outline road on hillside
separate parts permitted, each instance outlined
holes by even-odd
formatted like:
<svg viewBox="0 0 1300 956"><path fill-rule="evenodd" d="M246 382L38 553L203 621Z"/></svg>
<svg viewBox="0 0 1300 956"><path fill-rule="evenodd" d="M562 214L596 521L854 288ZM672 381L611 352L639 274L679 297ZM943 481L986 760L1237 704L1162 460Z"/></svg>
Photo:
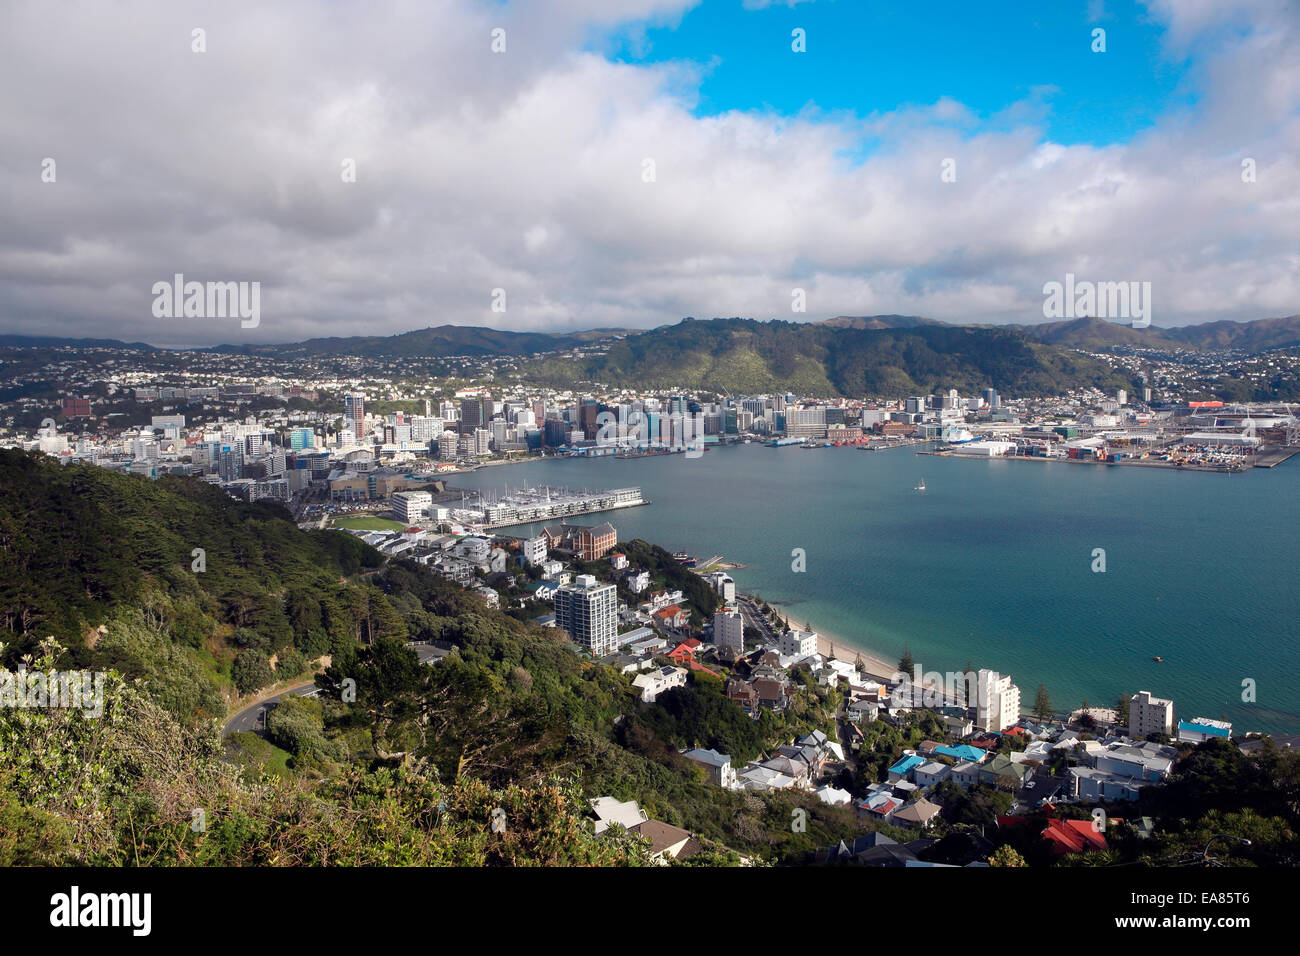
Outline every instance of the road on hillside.
<svg viewBox="0 0 1300 956"><path fill-rule="evenodd" d="M223 736L239 732L257 732L265 729L267 716L283 697L293 694L304 696L315 696L318 692L313 682L290 688L274 696L250 705L237 713L227 721L223 729Z"/></svg>
<svg viewBox="0 0 1300 956"><path fill-rule="evenodd" d="M266 718L283 697L294 694L306 697L315 697L319 693L313 681L292 687L264 700L249 705L228 719L223 729L223 736L239 732L259 732L266 728ZM445 653L432 645L424 644L411 645L421 663L434 663Z"/></svg>

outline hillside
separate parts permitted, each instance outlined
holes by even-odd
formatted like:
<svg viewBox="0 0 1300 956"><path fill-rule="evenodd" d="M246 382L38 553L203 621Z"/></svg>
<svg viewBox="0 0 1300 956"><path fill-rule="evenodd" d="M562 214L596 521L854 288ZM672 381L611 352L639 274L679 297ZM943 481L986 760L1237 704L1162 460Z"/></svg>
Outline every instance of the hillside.
<svg viewBox="0 0 1300 956"><path fill-rule="evenodd" d="M1167 328L1152 325L1146 328L1135 328L1130 325L1092 317L1029 325L1015 325L1000 327L1017 330L1036 342L1066 348L1097 351L1116 346L1198 349L1210 351L1237 350L1251 353L1300 344L1300 314L1287 317L1263 319L1246 322L1221 321L1197 325Z"/></svg>
<svg viewBox="0 0 1300 956"><path fill-rule="evenodd" d="M299 343L257 346L219 346L211 351L274 355L280 358L290 358L359 355L370 357L463 356L522 356L577 347L591 342L605 340L621 333L617 330L600 329L569 333L514 332L485 327L442 325L389 336L359 336L310 339Z"/></svg>
<svg viewBox="0 0 1300 956"><path fill-rule="evenodd" d="M700 321L693 319L633 336L612 345L607 354L576 360L555 359L530 363L525 370L533 378L550 384L586 380L649 388L662 387L702 388L738 392L794 391L799 394L859 396L921 394L952 388L968 393L987 387L1018 395L1053 394L1082 385L1111 388L1131 385L1101 361L1029 340L1015 330L926 324L907 328L858 328L824 323L811 324L731 318Z"/></svg>
<svg viewBox="0 0 1300 956"><path fill-rule="evenodd" d="M0 863L62 862L116 865L142 852L160 863L395 864L576 864L645 862L640 847L594 841L582 820L590 795L638 800L653 817L734 848L789 860L855 831L853 816L805 794L746 795L720 792L679 756L673 743L693 734L746 754L761 740L829 726L823 695L810 690L796 712L750 721L713 681L682 687L676 716L649 715L626 674L578 658L560 633L516 620L412 561L379 565L379 554L348 535L300 531L277 507L244 505L193 479L140 479L21 452L0 451L0 522L4 663L12 669L24 655L45 666L110 670L104 718L84 718L80 711L0 709ZM324 697L283 704L272 713L265 739L245 734L231 739L224 760L217 729L232 691L249 692L304 671L325 653L331 664L318 681ZM421 665L406 640L443 641L456 651L435 667ZM192 806L220 807L204 837L186 832ZM496 805L510 808L511 839L491 841L489 814ZM807 833L788 832L794 807L810 812ZM206 548L206 569L191 571L191 546ZM365 812L356 834L336 821ZM355 681L355 699L340 693L345 680ZM700 861L730 859L708 851Z"/></svg>

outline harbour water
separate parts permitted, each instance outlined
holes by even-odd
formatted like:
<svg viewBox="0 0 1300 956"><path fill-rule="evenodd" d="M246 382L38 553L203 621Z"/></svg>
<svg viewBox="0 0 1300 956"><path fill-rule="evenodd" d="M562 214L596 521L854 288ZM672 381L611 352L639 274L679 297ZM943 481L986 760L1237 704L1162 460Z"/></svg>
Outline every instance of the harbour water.
<svg viewBox="0 0 1300 956"><path fill-rule="evenodd" d="M755 444L711 449L703 456L547 460L453 476L450 485L467 488L555 484L592 489L639 485L653 505L582 519L582 523L612 520L622 541L636 537L702 557L718 554L746 566L732 572L740 589L781 604L793 624L807 623L841 643L896 661L906 645L924 670L959 671L968 663L1011 673L1029 707L1041 683L1056 706L1113 706L1120 694L1145 690L1174 699L1177 715L1231 719L1235 730L1300 732L1300 596L1294 579L1300 564L1300 471L1295 462L1236 475L941 458L894 450L768 448ZM795 548L804 550L806 572L793 571ZM1255 702L1242 701L1253 685Z"/></svg>

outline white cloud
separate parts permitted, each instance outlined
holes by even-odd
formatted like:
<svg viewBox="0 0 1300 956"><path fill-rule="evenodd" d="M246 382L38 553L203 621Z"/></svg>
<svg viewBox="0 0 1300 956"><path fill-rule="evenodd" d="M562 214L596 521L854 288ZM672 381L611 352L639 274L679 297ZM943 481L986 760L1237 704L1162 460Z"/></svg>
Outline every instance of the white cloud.
<svg viewBox="0 0 1300 956"><path fill-rule="evenodd" d="M1127 144L1102 148L1044 143L1039 126L1052 91L1040 89L985 127L957 97L862 118L806 112L793 118L754 111L699 117L691 113L699 66L615 64L581 49L595 18L607 28L646 15L673 23L690 2L538 3L491 9L466 2L326 5L299 1L267 8L137 3L129 19L102 5L10 4L0 42L0 172L7 199L0 236L0 322L7 331L203 343L397 331L445 322L527 328L662 324L686 315L815 318L842 313L911 312L954 321L1031 321L1041 315L1041 284L1066 273L1153 281L1157 323L1296 312L1300 229L1300 56L1296 22L1275 2L1258 3L1254 31L1200 3L1154 3L1180 43L1205 46L1201 111L1171 118ZM150 286L176 272L198 279L260 279L263 321L257 330L152 319ZM790 313L790 288L808 290L808 314ZM208 53L190 53L189 30L207 28ZM40 182L40 159L58 159L58 183ZM507 288L509 312L491 312L491 289ZM489 51L492 27L507 29L507 53ZM1243 157L1257 160L1258 182L1241 183ZM357 182L343 183L339 164L356 159ZM941 162L956 159L957 181L941 182ZM865 160L853 162L865 137L877 145ZM655 163L655 182L641 179L647 157Z"/></svg>

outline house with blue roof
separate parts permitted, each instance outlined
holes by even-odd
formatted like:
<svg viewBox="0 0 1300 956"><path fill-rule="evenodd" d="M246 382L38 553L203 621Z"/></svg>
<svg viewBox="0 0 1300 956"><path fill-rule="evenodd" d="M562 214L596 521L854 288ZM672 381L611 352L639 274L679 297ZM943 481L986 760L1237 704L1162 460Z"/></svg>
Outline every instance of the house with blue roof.
<svg viewBox="0 0 1300 956"><path fill-rule="evenodd" d="M972 761L978 763L987 757L987 751L965 744L954 746L941 745L934 750L935 754L946 756L958 761Z"/></svg>
<svg viewBox="0 0 1300 956"><path fill-rule="evenodd" d="M925 758L918 755L910 755L901 759L888 770L888 781L893 783L910 778L915 768L925 763Z"/></svg>

